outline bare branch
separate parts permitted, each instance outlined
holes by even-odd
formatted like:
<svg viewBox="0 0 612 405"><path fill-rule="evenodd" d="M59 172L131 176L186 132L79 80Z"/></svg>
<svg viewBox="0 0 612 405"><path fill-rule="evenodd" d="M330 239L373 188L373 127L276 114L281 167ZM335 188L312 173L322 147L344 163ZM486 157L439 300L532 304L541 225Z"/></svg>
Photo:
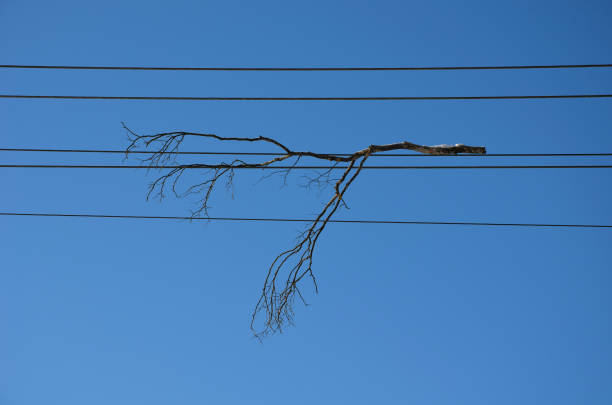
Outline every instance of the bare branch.
<svg viewBox="0 0 612 405"><path fill-rule="evenodd" d="M305 151L294 151L276 140L261 136L253 138L243 137L223 137L213 134L186 132L181 131L161 133L150 135L139 135L123 124L127 132L129 143L126 152L126 158L132 149L141 145L145 148L153 149L151 155L141 162L149 167L161 166L171 160L175 160L180 147L185 139L191 137L212 139L220 141L257 142L271 143L281 149L285 153L266 161L252 163L237 159L230 163L210 164L190 164L178 165L159 177L150 184L146 199L153 196L162 200L168 187L177 198L192 195L199 195L198 207L191 213L192 217L208 217L209 203L213 191L220 181L225 181L226 188L233 189L233 179L237 168L253 168L274 167L275 163L295 158L294 163L287 169L279 170L283 175L283 184L285 184L288 176L301 158L307 157L334 162L333 167L342 162L348 164L339 179L330 180L331 169L307 180L306 187L315 186L323 187L328 184L333 184L334 192L315 218L299 236L293 246L277 255L269 266L259 298L252 313L251 328L256 337L261 338L274 333L283 331L286 326L293 324L295 296L306 305L299 283L306 277L310 278L317 293L318 287L313 271L313 259L317 242L329 221L340 207L347 207L344 197L348 189L360 173L366 161L372 154L394 150L412 150L423 154L442 155L453 155L461 153L478 154L486 154L486 148L479 146L468 146L463 144L426 146L414 144L407 141L383 145L371 145L348 156L343 156ZM178 183L185 170L193 168L209 168L207 176L200 182L189 186L182 193L177 190Z"/></svg>

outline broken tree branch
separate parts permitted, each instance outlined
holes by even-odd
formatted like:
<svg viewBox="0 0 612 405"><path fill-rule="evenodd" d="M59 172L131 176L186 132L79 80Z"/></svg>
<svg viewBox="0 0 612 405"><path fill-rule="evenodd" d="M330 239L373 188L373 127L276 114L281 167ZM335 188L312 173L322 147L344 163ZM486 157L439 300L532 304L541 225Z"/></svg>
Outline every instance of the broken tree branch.
<svg viewBox="0 0 612 405"><path fill-rule="evenodd" d="M339 208L346 205L344 197L348 189L360 173L366 161L372 154L395 150L409 150L430 155L486 154L485 147L459 144L426 146L405 141L382 145L371 145L348 156L307 151L295 151L276 140L262 136L256 137L224 137L212 134L179 131L160 133L149 135L139 135L123 124L128 136L129 144L125 152L127 157L132 150L141 145L146 148L153 148L152 154L141 162L150 167L161 166L169 162L174 162L181 145L186 138L201 138L222 141L261 143L270 143L281 149L283 154L262 162L246 162L237 158L230 162L213 165L197 164L178 165L159 177L150 184L146 199L154 196L160 199L165 198L165 193L169 188L177 198L194 194L200 197L197 209L191 213L192 218L203 216L208 218L209 202L213 191L220 181L225 181L226 187L231 188L233 183L235 169L273 167L275 163L295 159L292 165L282 171L284 183L293 168L301 158L307 157L334 162L334 167L339 163L348 163L339 179L329 179L329 170L310 180L308 185L326 183L333 183L334 192L316 217L298 237L294 246L278 254L269 266L259 298L252 313L251 328L256 337L261 338L269 334L282 331L287 326L293 324L294 311L293 306L296 295L302 302L306 303L300 288L300 282L306 277L311 279L317 293L318 287L313 271L313 258L316 246L321 234L330 220ZM203 181L192 185L182 192L177 191L177 185L184 171L193 168L209 168L208 175ZM259 328L256 324L260 313L263 319Z"/></svg>

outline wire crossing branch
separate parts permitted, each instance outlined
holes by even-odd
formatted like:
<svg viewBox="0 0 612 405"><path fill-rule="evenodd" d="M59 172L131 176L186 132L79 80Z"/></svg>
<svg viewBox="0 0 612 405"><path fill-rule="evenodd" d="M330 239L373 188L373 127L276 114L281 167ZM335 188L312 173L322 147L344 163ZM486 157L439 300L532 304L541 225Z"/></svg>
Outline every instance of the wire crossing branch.
<svg viewBox="0 0 612 405"><path fill-rule="evenodd" d="M298 237L295 245L277 255L268 268L262 290L252 314L251 328L256 337L261 338L277 332L282 332L285 327L293 324L294 313L293 309L296 296L306 305L301 289L301 281L305 278L310 278L317 293L317 282L313 272L313 257L319 237L334 214L341 207L346 207L344 197L348 189L361 172L367 159L374 153L399 150L410 150L429 155L486 154L485 146L468 146L464 144L424 146L405 141L382 145L371 145L350 155L327 154L308 151L295 151L276 140L262 136L256 137L224 137L212 134L189 132L169 132L150 135L139 135L123 124L128 136L129 144L125 151L126 155L139 146L152 149L149 157L141 160L148 166L154 168L175 160L181 145L186 138L200 138L234 142L252 142L269 143L281 149L283 153L271 159L260 162L248 162L238 159L214 167L204 164L177 165L150 183L146 199L153 197L164 198L168 189L178 198L194 194L199 196L198 208L190 214L192 218L208 217L209 201L213 191L220 181L225 181L226 187L231 189L236 169L274 167L275 163L294 160L288 168L282 169L285 181L292 169L303 156L333 162L333 168L340 163L348 163L338 179L330 179L331 168L309 180L311 184L333 183L333 194L316 217ZM208 176L201 182L191 185L183 192L177 191L177 185L184 171L195 167L210 168Z"/></svg>

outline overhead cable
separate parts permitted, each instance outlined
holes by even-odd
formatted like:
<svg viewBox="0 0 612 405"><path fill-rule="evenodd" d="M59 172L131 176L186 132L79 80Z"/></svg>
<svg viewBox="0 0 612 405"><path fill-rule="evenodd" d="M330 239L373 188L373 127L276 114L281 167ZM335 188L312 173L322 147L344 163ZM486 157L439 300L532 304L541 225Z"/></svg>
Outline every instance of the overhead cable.
<svg viewBox="0 0 612 405"><path fill-rule="evenodd" d="M159 169L218 169L231 168L239 170L251 169L258 170L290 170L297 169L320 170L326 169L331 170L340 170L347 169L348 166L267 166L260 167L256 166L233 166L226 164L209 165L205 164L169 165L84 165L48 164L34 164L30 165L18 164L0 164L0 168L31 168L48 169L52 168L57 169ZM417 166L402 166L398 165L386 166L375 166L371 165L361 167L360 170L375 169L387 170L402 169L511 169L605 169L612 168L612 165L477 165ZM352 167L352 171L358 169L358 167Z"/></svg>
<svg viewBox="0 0 612 405"><path fill-rule="evenodd" d="M377 153L369 156L384 157L447 157L452 156L475 157L567 157L590 156L612 156L612 153L523 153L479 154L436 155L428 154L418 154L414 153L410 154L402 153ZM187 155L229 155L276 156L281 156L285 155L284 153L270 152L233 152L179 151L175 152L163 151L130 150L128 155L135 154L158 154L162 155L166 154ZM126 155L126 150L90 149L61 149L39 148L0 148L0 152L48 152L71 153L89 153L112 154L121 154ZM350 156L350 153L332 153L329 155L342 156Z"/></svg>
<svg viewBox="0 0 612 405"><path fill-rule="evenodd" d="M30 95L8 94L0 94L0 98L9 99L58 99L81 100L132 100L151 101L155 100L160 101L431 101L454 100L492 100L559 99L581 99L612 98L612 94L596 94L530 95L488 96L383 96L361 97L217 97L209 96L201 97L179 96L87 96L65 95Z"/></svg>
<svg viewBox="0 0 612 405"><path fill-rule="evenodd" d="M107 219L148 219L171 220L191 220L218 221L239 221L262 222L312 222L312 219L282 218L261 218L239 217L197 217L175 216L161 216L127 215L91 214L49 213L0 212L0 216L48 217L92 218ZM612 225L582 224L555 224L533 223L508 223L486 222L422 221L386 220L333 220L333 219L325 222L335 223L356 224L385 224L408 225L452 225L475 226L494 226L517 227L561 227L584 228L612 228Z"/></svg>
<svg viewBox="0 0 612 405"><path fill-rule="evenodd" d="M612 64L564 64L542 65L511 65L477 66L424 66L368 67L175 67L119 66L86 66L64 65L12 65L6 64L0 66L0 68L21 69L50 69L73 70L129 70L172 71L423 71L432 70L436 71L441 70L509 70L532 69L573 69L596 68L605 68L612 67Z"/></svg>

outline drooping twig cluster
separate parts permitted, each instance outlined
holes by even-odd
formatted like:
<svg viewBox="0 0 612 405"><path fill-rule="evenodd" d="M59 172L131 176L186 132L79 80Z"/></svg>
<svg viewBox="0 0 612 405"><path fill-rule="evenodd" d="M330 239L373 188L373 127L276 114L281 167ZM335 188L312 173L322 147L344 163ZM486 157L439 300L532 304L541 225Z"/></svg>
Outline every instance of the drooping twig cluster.
<svg viewBox="0 0 612 405"><path fill-rule="evenodd" d="M284 327L293 323L293 304L296 297L305 303L300 287L300 281L306 277L310 278L318 292L317 283L312 269L314 252L319 238L329 221L339 208L346 205L344 199L347 190L361 172L367 159L373 154L393 150L411 150L425 154L440 155L453 155L461 153L476 154L486 154L485 147L466 146L462 144L426 146L405 142L382 145L371 145L350 155L325 154L306 151L294 151L276 140L262 136L256 137L223 137L213 134L186 132L169 132L150 135L139 135L124 125L130 142L126 150L126 155L139 145L152 149L151 155L142 162L152 168L174 162L181 145L187 137L210 139L225 141L269 143L281 149L282 154L266 161L253 163L234 158L230 163L222 162L214 165L200 164L175 165L150 184L147 197L154 195L161 199L165 198L165 192L169 189L178 197L193 194L199 195L200 200L196 210L191 213L193 217L208 216L209 203L213 189L224 179L227 187L231 188L236 169L274 167L274 164L295 159L289 167L283 170L285 178L302 157L309 157L333 162L333 167L340 163L347 163L339 179L329 180L331 169L309 180L310 184L333 183L333 194L316 217L298 237L296 243L293 247L278 254L269 266L261 293L252 314L251 328L257 337L262 337L268 334L282 331ZM209 169L208 175L201 182L191 185L183 192L177 191L177 184L185 170L194 168ZM256 321L260 313L263 317L261 329L256 328Z"/></svg>

